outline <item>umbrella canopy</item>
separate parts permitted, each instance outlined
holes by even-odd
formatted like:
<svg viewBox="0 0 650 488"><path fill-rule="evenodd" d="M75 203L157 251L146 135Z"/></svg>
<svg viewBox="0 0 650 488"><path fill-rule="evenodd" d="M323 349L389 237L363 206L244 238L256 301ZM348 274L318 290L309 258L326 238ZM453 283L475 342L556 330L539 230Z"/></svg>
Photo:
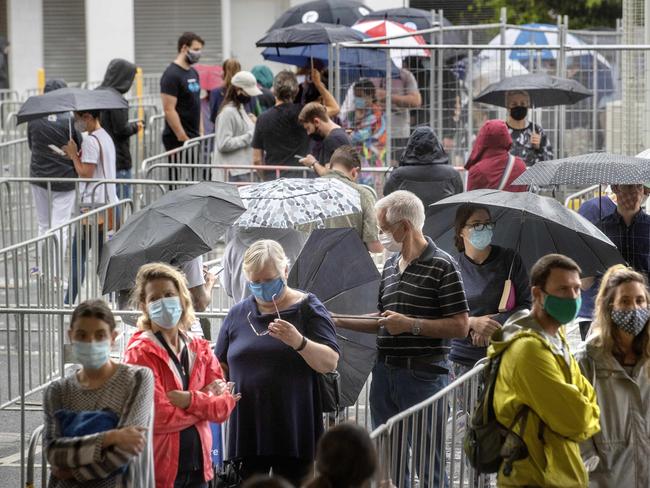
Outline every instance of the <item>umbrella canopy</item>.
<svg viewBox="0 0 650 488"><path fill-rule="evenodd" d="M210 91L219 87L223 84L223 68L218 65L196 64L192 66L198 71L200 83L200 88L205 90Z"/></svg>
<svg viewBox="0 0 650 488"><path fill-rule="evenodd" d="M290 8L283 13L274 23L268 31L303 23L307 23L322 22L350 26L360 19L372 11L362 3L357 1L347 0L318 0L304 3Z"/></svg>
<svg viewBox="0 0 650 488"><path fill-rule="evenodd" d="M160 261L175 264L183 263L207 252L215 247L226 230L243 213L245 209L235 186L218 182L204 182L167 193L152 204L132 215L113 237L104 245L98 270L103 286L103 294L132 287L139 267L150 262Z"/></svg>
<svg viewBox="0 0 650 488"><path fill-rule="evenodd" d="M573 104L592 95L590 91L576 81L557 77L541 73L533 73L506 78L487 87L474 101L503 107L507 107L506 96L509 91L525 91L529 94L531 105L535 107L542 107Z"/></svg>
<svg viewBox="0 0 650 488"><path fill-rule="evenodd" d="M379 41L382 44L386 44L391 46L408 47L413 49L391 49L390 54L393 61L397 66L401 67L403 58L411 56L414 57L430 57L429 51L419 46L426 44L424 38L420 35L411 36ZM352 26L352 28L364 33L371 38L402 35L409 34L415 31L414 29L407 27L402 24L389 20L367 20L363 19L356 24Z"/></svg>
<svg viewBox="0 0 650 488"><path fill-rule="evenodd" d="M17 116L17 123L19 124L54 113L89 110L99 110L124 109L128 108L128 103L120 94L113 90L91 90L66 87L43 94L29 97L21 107Z"/></svg>
<svg viewBox="0 0 650 488"><path fill-rule="evenodd" d="M425 30L439 25L438 16L433 20L431 12L426 11L421 9L405 7L398 7L381 10L377 10L366 15L363 20L390 20L401 24L408 28L415 30ZM443 33L443 44L466 44L466 37L459 31L448 31ZM423 34L423 38L429 43L435 43L438 38L435 32L430 34ZM442 26L447 27L454 25L449 20L443 17Z"/></svg>
<svg viewBox="0 0 650 488"><path fill-rule="evenodd" d="M430 205L435 212L434 217L428 220L425 226L424 233L434 239L439 246L450 252L456 253L453 243L455 214L459 206L468 203L481 204L489 209L492 219L495 223L493 244L518 250L528 270L539 258L550 253L559 253L569 256L579 264L583 271L583 276L593 276L598 272L624 261L616 247L597 227L575 212L563 206L557 200L527 192L516 193L487 189L480 189L452 196Z"/></svg>
<svg viewBox="0 0 650 488"><path fill-rule="evenodd" d="M529 168L513 182L513 185L535 185L539 186L556 185L583 185L606 184L639 184L650 182L650 159L601 152L599 153L591 153L559 159L540 162Z"/></svg>
<svg viewBox="0 0 650 488"><path fill-rule="evenodd" d="M290 272L288 282L290 286L314 293L331 312L356 315L376 311L380 279L379 273L365 246L355 230L350 228L315 230L309 238ZM338 330L337 337L341 352L337 369L341 376L341 388L342 406L350 406L355 403L374 364L376 356L376 335L344 330Z"/></svg>
<svg viewBox="0 0 650 488"><path fill-rule="evenodd" d="M323 227L327 219L361 212L361 207L359 193L353 188L333 178L280 178L273 181L247 186L240 189L241 197L247 206L247 211L237 220L236 225L249 228L259 227L303 229L310 226Z"/></svg>
<svg viewBox="0 0 650 488"><path fill-rule="evenodd" d="M340 66L344 76L347 81L355 80L362 77L384 77L386 72L386 57L383 51L350 47L339 48L340 55ZM323 44L284 48L266 48L262 53L263 59L302 67L309 66L312 60L319 60L325 67L328 63L330 55L328 45ZM399 77L399 70L395 64L391 62L391 73L393 78ZM336 57L336 52L332 53Z"/></svg>
<svg viewBox="0 0 650 488"><path fill-rule="evenodd" d="M290 47L323 44L327 45L334 43L354 41L360 41L367 37L363 35L357 30L346 26L340 25L321 23L308 23L304 24L298 24L270 31L266 35L256 42L256 47L282 47L286 48Z"/></svg>

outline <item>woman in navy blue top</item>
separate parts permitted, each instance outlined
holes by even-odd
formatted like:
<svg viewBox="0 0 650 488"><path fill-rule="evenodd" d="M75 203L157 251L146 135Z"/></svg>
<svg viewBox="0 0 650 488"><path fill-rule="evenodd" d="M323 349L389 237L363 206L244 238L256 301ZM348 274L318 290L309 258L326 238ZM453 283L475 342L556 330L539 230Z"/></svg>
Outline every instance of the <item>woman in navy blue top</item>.
<svg viewBox="0 0 650 488"><path fill-rule="evenodd" d="M461 339L452 339L452 346L449 357L452 362L454 376L458 377L473 367L475 363L486 356L487 347L491 334L503 325L513 313L531 306L531 301L528 275L521 258L516 251L491 244L494 225L489 210L483 206L472 204L466 204L458 208L455 221L455 243L459 253L457 259L470 311L469 325L470 329L468 337ZM499 304L507 278L511 278L515 301L507 312L499 313Z"/></svg>
<svg viewBox="0 0 650 488"><path fill-rule="evenodd" d="M242 461L242 477L246 479L255 474L268 473L270 469L297 485L308 475L313 464L316 444L323 431L322 415L316 385L317 374L335 370L339 354L334 324L329 314L317 297L286 286L288 271L288 261L280 244L271 240L262 240L253 244L244 255L243 270L248 279L252 295L232 307L225 320L219 334L215 352L227 376L242 396L230 419L230 433L228 441L228 458Z"/></svg>

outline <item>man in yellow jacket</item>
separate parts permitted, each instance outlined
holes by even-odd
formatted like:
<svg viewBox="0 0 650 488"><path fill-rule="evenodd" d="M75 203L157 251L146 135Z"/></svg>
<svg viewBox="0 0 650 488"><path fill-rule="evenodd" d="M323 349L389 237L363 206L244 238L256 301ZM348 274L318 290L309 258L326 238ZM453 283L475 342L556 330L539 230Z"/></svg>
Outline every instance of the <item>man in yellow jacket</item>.
<svg viewBox="0 0 650 488"><path fill-rule="evenodd" d="M512 463L511 473L507 474L503 462L498 474L498 486L555 487L561 488L588 487L588 476L580 456L579 443L599 432L599 411L594 390L582 374L576 361L570 353L562 328L575 318L580 308L580 269L574 261L564 255L552 254L541 258L531 269L531 291L533 299L532 311L516 314L503 327L494 334L488 352L489 357L503 351L494 392L494 409L497 420L504 426L510 426L522 408L528 407L528 412L513 428L513 432L523 437L529 456Z"/></svg>

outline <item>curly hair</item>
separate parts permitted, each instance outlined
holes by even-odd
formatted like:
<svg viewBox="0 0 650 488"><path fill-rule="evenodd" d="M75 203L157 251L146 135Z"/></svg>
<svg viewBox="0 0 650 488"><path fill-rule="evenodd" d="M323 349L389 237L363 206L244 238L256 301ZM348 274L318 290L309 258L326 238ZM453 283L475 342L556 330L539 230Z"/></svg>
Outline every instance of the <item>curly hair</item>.
<svg viewBox="0 0 650 488"><path fill-rule="evenodd" d="M617 289L624 283L637 283L641 284L645 293L646 301L650 305L650 294L645 276L624 265L616 265L609 268L603 277L595 302L594 323L591 330L595 333L593 343L618 358L622 353L614 337L615 324L610 320ZM647 323L642 332L634 338L632 346L635 352L642 361L650 360L650 328ZM646 372L650 377L650 361L646 361Z"/></svg>
<svg viewBox="0 0 650 488"><path fill-rule="evenodd" d="M138 327L143 330L149 330L153 327L149 316L146 301L146 285L152 281L161 279L171 281L174 285L178 293L183 311L178 325L179 329L185 331L190 329L192 324L195 320L194 310L191 297L184 274L175 268L165 263L152 263L141 266L136 277L136 282L131 297L131 303L133 307L142 311L142 315L138 318Z"/></svg>

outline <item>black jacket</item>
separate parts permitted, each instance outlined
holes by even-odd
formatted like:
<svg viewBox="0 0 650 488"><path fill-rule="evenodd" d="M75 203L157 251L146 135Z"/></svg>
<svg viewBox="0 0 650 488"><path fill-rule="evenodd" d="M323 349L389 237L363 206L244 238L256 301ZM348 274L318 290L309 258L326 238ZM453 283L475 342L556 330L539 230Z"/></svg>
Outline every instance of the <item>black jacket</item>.
<svg viewBox="0 0 650 488"><path fill-rule="evenodd" d="M28 121L27 135L28 145L31 151L30 170L30 177L47 178L78 178L73 162L65 156L58 155L49 148L50 143L60 148L68 143L71 133L78 147L81 147L81 135L74 127L74 123L69 113L59 113ZM64 80L49 80L44 87L45 93L67 86ZM71 191L75 189L75 182L68 183L51 183L51 191ZM47 183L35 183L39 186L47 189Z"/></svg>
<svg viewBox="0 0 650 488"><path fill-rule="evenodd" d="M116 166L117 170L128 170L132 168L132 160L129 145L129 138L137 132L137 124L128 122L129 109L118 109L114 110L107 110L102 112L100 121L101 125L109 134L113 140L115 146L116 156ZM102 83L98 89L106 89L113 90L122 95L129 90L133 82L136 72L136 65L123 59L112 59L108 66Z"/></svg>
<svg viewBox="0 0 650 488"><path fill-rule="evenodd" d="M400 165L391 172L385 184L383 194L387 195L397 190L407 190L415 194L423 201L427 215L429 215L428 206L442 199L463 191L462 179L458 171L450 165L448 157L433 130L429 127L417 127L410 136L407 146L400 161Z"/></svg>

